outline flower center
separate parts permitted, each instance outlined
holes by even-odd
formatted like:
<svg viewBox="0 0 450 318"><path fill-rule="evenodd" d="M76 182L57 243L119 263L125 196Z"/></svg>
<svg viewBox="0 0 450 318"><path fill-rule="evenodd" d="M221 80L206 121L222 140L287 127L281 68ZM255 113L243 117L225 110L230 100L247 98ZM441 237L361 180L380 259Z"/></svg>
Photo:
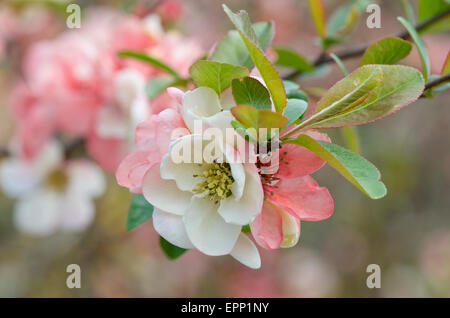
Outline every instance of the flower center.
<svg viewBox="0 0 450 318"><path fill-rule="evenodd" d="M201 175L195 174L192 176L204 179L196 184L198 185L192 189L193 192L200 194L204 193L204 197L208 197L212 201L217 202L228 197L232 194L231 188L234 181L231 171L230 165L227 163L215 163L211 164L210 168L204 171Z"/></svg>
<svg viewBox="0 0 450 318"><path fill-rule="evenodd" d="M68 177L66 173L62 170L58 169L56 169L49 173L46 181L48 186L56 190L63 190L66 186L68 182Z"/></svg>

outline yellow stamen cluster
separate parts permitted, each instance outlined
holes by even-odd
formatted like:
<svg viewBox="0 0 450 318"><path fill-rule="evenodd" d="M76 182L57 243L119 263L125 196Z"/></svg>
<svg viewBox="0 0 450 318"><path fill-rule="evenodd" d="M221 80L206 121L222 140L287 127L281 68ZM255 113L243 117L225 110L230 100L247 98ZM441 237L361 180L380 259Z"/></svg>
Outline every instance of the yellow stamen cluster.
<svg viewBox="0 0 450 318"><path fill-rule="evenodd" d="M56 190L63 190L66 186L68 182L68 178L67 174L63 171L59 169L55 169L49 174L46 181L49 187L50 187Z"/></svg>
<svg viewBox="0 0 450 318"><path fill-rule="evenodd" d="M223 199L229 197L232 193L231 188L234 181L231 171L230 165L227 163L213 163L210 167L201 174L200 175L194 174L193 177L203 178L203 181L197 183L197 186L191 190L195 193L201 194L204 193L204 197L208 197L212 201L216 203Z"/></svg>

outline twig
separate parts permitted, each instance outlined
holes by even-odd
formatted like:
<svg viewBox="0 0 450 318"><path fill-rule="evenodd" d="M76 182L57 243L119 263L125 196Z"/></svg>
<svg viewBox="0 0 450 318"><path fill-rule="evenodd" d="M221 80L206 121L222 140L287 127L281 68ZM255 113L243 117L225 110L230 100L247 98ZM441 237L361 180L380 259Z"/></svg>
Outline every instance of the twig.
<svg viewBox="0 0 450 318"><path fill-rule="evenodd" d="M0 148L0 158L7 157L9 156L10 152L5 148Z"/></svg>
<svg viewBox="0 0 450 318"><path fill-rule="evenodd" d="M85 142L83 139L79 138L69 142L70 143L64 144L64 154L65 158L70 158L74 156L74 155L77 151L78 150L84 146ZM5 147L0 147L0 159L2 158L11 156L11 152Z"/></svg>
<svg viewBox="0 0 450 318"><path fill-rule="evenodd" d="M345 50L335 53L336 56L342 60L351 58L356 57L361 55L365 52L368 47L367 45L356 48ZM449 9L428 19L423 22L416 25L415 28L418 32L447 16L450 15L450 9ZM328 54L323 53L314 61L313 65L316 67L330 63L334 61ZM299 71L293 71L282 78L286 79L291 80L303 73ZM398 33L393 36L405 39L409 39L409 33L405 30Z"/></svg>
<svg viewBox="0 0 450 318"><path fill-rule="evenodd" d="M449 82L450 80L450 73L448 73L435 79L430 81L425 85L424 92L420 97L427 97L425 94L425 92L429 89L440 85L446 82Z"/></svg>
<svg viewBox="0 0 450 318"><path fill-rule="evenodd" d="M444 75L433 80L428 82L425 86L425 90L435 87L445 82L450 81L450 73L448 73Z"/></svg>
<svg viewBox="0 0 450 318"><path fill-rule="evenodd" d="M72 157L77 150L84 146L85 141L83 139L79 138L72 141L64 146L64 152L65 158L69 158Z"/></svg>

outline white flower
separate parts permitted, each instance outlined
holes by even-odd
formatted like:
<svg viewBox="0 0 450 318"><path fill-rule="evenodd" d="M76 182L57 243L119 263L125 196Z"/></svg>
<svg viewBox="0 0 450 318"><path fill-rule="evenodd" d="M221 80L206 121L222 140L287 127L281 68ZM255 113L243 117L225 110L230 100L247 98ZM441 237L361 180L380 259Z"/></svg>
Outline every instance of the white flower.
<svg viewBox="0 0 450 318"><path fill-rule="evenodd" d="M0 162L0 184L7 195L17 199L13 220L17 228L22 232L33 235L42 236L51 234L58 230L73 232L81 231L92 223L95 213L93 198L100 196L105 191L105 181L101 170L91 162L84 160L72 160L64 162L62 146L56 142L50 142L45 146L37 157L33 161L29 162L17 157L11 157Z"/></svg>
<svg viewBox="0 0 450 318"><path fill-rule="evenodd" d="M182 111L183 118L190 131L195 133L194 128L194 121L200 120L204 123L203 128L214 127L220 128L224 133L226 128L232 128L231 123L233 117L229 109L232 104L228 101L230 98L228 92L222 93L222 101L219 100L219 97L215 91L208 87L200 87L187 92L183 95L182 102L183 106Z"/></svg>
<svg viewBox="0 0 450 318"><path fill-rule="evenodd" d="M169 242L182 248L196 248L205 254L214 256L229 254L244 264L252 268L260 268L260 259L258 251L250 239L241 232L242 226L250 223L261 210L263 201L263 190L258 173L253 165L236 162L234 149L220 140L208 139L201 135L185 135L173 141L170 146L169 151L163 158L160 166L155 165L147 172L143 184L143 195L155 208L153 215L153 223L156 231ZM187 150L191 155L187 163L178 163L173 155L177 149ZM215 160L208 160L203 156L203 152L209 145L215 146L216 151L214 156ZM193 163L195 158L201 159L197 163Z"/></svg>

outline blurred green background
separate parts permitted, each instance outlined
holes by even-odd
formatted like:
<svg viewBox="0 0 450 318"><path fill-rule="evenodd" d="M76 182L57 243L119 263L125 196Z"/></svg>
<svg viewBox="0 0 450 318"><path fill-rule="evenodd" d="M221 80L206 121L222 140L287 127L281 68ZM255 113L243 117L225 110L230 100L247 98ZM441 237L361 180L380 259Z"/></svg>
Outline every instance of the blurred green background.
<svg viewBox="0 0 450 318"><path fill-rule="evenodd" d="M331 218L320 222L303 222L300 242L295 248L261 252L262 268L256 271L244 267L230 257L209 257L191 250L176 261L168 261L158 247L158 238L150 221L131 232L126 232L125 226L130 196L127 189L119 187L112 175L108 176L108 192L96 202L97 212L94 224L82 234L58 234L45 238L33 238L20 233L11 225L14 201L0 193L0 296L9 297L315 297L450 297L450 95L449 91L437 93L434 99L421 99L394 115L359 128L362 154L379 168L389 193L381 200L370 200L328 166L313 175L320 185L328 187L335 201L335 212ZM198 39L206 51L230 29L231 25L221 9L221 3L227 3L233 10L246 9L254 21L275 20L276 26L275 43L292 46L312 60L320 53L306 1L284 0L244 0L238 1L184 0L182 16L174 25L183 33ZM50 38L66 30L64 14L44 4L22 6L14 12L24 25L35 22L44 15L50 16L53 24L42 32L17 39L10 49L15 50L0 62L0 145L6 146L13 132L13 125L5 104L15 75L20 73L20 56L29 44L44 38ZM335 50L365 44L402 30L395 17L404 14L399 1L379 1L382 11L382 29L369 29L364 25L368 13L363 14L349 41ZM433 72L438 73L450 46L450 33L423 35L428 47ZM328 75L311 79L300 79L301 85L319 85L327 88L342 77L342 72L332 64ZM82 289L66 288L66 267L69 263L81 266ZM377 263L381 268L381 289L369 289L366 285L366 266ZM131 1L75 1L88 11L92 5L104 5L126 11ZM325 1L327 16L345 1ZM420 68L417 52L402 62ZM339 131L327 131L336 143L343 145ZM350 70L358 67L358 59L344 61ZM0 10L12 3L1 1Z"/></svg>

